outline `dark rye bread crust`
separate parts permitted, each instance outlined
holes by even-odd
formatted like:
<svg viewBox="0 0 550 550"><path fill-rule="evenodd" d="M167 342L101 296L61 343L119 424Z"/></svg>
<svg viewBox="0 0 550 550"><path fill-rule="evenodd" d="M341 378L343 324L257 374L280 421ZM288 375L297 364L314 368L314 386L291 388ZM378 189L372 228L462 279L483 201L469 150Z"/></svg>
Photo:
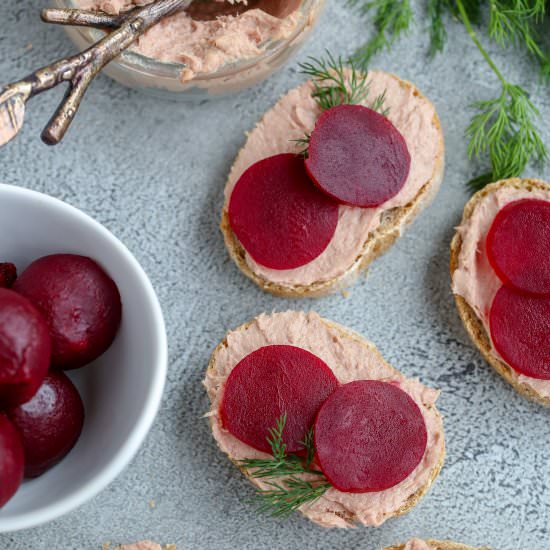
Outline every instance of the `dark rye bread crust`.
<svg viewBox="0 0 550 550"><path fill-rule="evenodd" d="M477 549L469 546L457 543L450 541L439 541L430 539L425 541L428 545L432 546L436 550L490 550L489 548L485 547ZM404 550L406 544L402 544L384 548L383 550Z"/></svg>
<svg viewBox="0 0 550 550"><path fill-rule="evenodd" d="M457 309L470 338L479 350L485 359L506 381L512 385L517 392L529 399L550 408L550 397L544 397L527 385L518 380L513 369L496 356L492 350L490 339L481 320L463 297L455 294L454 296ZM474 195L465 206L461 224L467 222L472 215L477 204L484 198L502 188L507 187L522 190L528 192L539 189L550 192L550 185L540 180L513 178L490 184ZM462 237L457 230L451 243L450 256L450 267L451 281L458 264L462 243Z"/></svg>
<svg viewBox="0 0 550 550"><path fill-rule="evenodd" d="M433 173L431 177L422 187L412 201L401 207L393 208L382 213L380 225L372 232L364 243L361 251L345 272L337 277L324 281L318 281L308 285L290 285L275 283L253 272L246 262L245 256L246 252L231 229L227 209L223 208L220 228L224 236L225 243L231 257L243 273L265 291L280 297L319 297L345 288L355 281L362 271L368 267L371 262L388 250L401 234L405 227L411 223L415 218L434 198L442 182L444 170L444 146L440 121L436 113L433 119L433 124L438 130L441 137ZM405 80L399 79L401 86L414 89L413 95L423 97L413 84Z"/></svg>
<svg viewBox="0 0 550 550"><path fill-rule="evenodd" d="M442 468L445 457L445 444L443 440L442 451L439 460L432 470L428 482L414 493L410 495L406 501L398 510L391 514L387 514L384 518L384 520L405 514L410 511L429 490L433 482L438 476ZM375 353L380 359L384 363L392 370L399 371L387 363L376 347L369 341L357 333L332 321L322 318L322 322L337 330L343 338L348 338L358 342L366 348L365 351L369 353ZM216 348L211 356L207 370L215 370L215 366L218 354L224 348L228 346L227 338L225 338ZM257 486L255 479L248 475L246 469L239 467L238 463L230 458L234 465L238 467L245 476L253 485ZM356 516L349 514L334 513L338 516L352 524L356 521ZM247 329L253 321L251 321L235 329L238 331L243 331ZM307 508L299 511L307 518ZM214 417L210 416L209 419L211 427L215 421ZM212 402L214 395L209 395ZM440 415L436 408L437 415ZM442 432L443 437L444 439L444 432Z"/></svg>

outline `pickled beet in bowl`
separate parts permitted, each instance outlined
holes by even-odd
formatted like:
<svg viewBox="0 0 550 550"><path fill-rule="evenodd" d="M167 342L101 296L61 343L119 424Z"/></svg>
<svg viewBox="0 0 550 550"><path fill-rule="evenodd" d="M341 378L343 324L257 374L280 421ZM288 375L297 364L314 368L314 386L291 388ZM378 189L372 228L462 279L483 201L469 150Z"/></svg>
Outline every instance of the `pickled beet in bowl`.
<svg viewBox="0 0 550 550"><path fill-rule="evenodd" d="M164 322L158 300L146 274L126 247L101 225L77 209L51 197L18 187L0 184L0 261L15 262L20 273L36 258L55 253L69 253L88 256L100 264L118 286L123 306L121 326L112 346L94 362L78 370L66 372L79 390L85 406L85 420L82 434L75 447L61 462L40 477L24 482L17 493L0 511L0 532L12 531L35 526L59 517L83 504L107 486L133 458L151 426L161 401L167 369L167 346Z"/></svg>

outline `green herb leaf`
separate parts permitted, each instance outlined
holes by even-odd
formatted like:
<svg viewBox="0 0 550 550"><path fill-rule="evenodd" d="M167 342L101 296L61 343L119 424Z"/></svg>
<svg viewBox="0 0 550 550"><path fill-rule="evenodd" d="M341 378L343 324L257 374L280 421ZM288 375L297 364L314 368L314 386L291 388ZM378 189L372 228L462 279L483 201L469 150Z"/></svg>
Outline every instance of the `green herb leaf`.
<svg viewBox="0 0 550 550"><path fill-rule="evenodd" d="M534 119L539 116L539 112L530 100L526 92L521 87L508 83L503 83L501 95L495 99L477 102L474 106L478 112L473 118L467 130L467 135L470 140L468 147L468 153L470 157L477 156L488 153L491 164L491 181L517 176L521 174L531 159L541 162L546 162L548 156L546 148L534 124ZM474 189L483 187L487 178L479 177L468 184Z"/></svg>
<svg viewBox="0 0 550 550"><path fill-rule="evenodd" d="M478 190L491 181L520 175L531 161L546 162L549 155L536 127L536 119L540 116L538 111L523 88L508 81L484 48L474 29L474 25L482 25L482 9L487 5L481 0L426 0L426 7L429 24L430 50L432 55L443 50L447 38L445 16L447 12L461 20L472 40L501 83L501 93L494 99L474 103L475 112L467 131L469 157L487 156L490 170L470 181L467 185L473 190ZM523 48L539 61L542 78L550 83L550 54L541 42L541 27L545 22L547 0L489 0L488 34L490 38L503 47ZM372 56L383 48L391 46L398 36L409 28L413 17L408 0L348 0L360 13L374 15L375 35L352 57L360 67L369 62Z"/></svg>
<svg viewBox="0 0 550 550"><path fill-rule="evenodd" d="M315 501L327 491L330 485L321 471L312 468L312 464L315 453L313 434L313 427L309 430L302 444L307 453L305 459L293 454L287 454L286 445L283 441L283 434L287 419L286 413L276 421L275 427L270 429L267 439L270 445L272 458L264 459L247 459L239 461L239 466L246 469L248 474L254 478L281 478L281 482L268 482L270 489L257 491L258 511L276 516L286 516L304 504ZM308 479L302 479L295 476L299 474L308 474Z"/></svg>
<svg viewBox="0 0 550 550"><path fill-rule="evenodd" d="M353 62L346 64L341 57L336 58L328 51L325 58L317 59L309 56L308 61L299 65L301 72L313 78L314 90L312 95L323 110L327 110L338 105L347 104L360 104L369 96L369 85L367 81L368 73L357 70Z"/></svg>
<svg viewBox="0 0 550 550"><path fill-rule="evenodd" d="M375 32L374 36L361 47L353 57L353 61L356 62L361 69L365 69L369 64L373 56L384 49L389 49L400 36L409 30L414 19L412 9L409 0L347 0L350 5L357 8L361 14L370 16L374 26Z"/></svg>
<svg viewBox="0 0 550 550"><path fill-rule="evenodd" d="M430 47L429 52L431 56L435 56L437 53L441 53L444 49L447 39L447 34L445 24L443 18L449 7L449 0L427 0L427 13L429 21Z"/></svg>
<svg viewBox="0 0 550 550"><path fill-rule="evenodd" d="M274 517L286 517L298 509L304 504L313 502L322 496L331 486L328 482L312 482L293 477L285 479L282 483L269 483L272 489L257 492L257 498L259 502L258 511L261 513L266 513Z"/></svg>
<svg viewBox="0 0 550 550"><path fill-rule="evenodd" d="M508 82L485 50L473 28L461 0L456 0L460 16L471 38L501 83L501 94L495 99L477 102L473 106L478 112L472 119L466 133L469 138L468 153L470 158L488 154L491 166L491 181L521 175L528 163L533 159L543 164L547 159L548 153L535 125L535 120L540 113L530 100L526 91L519 86ZM488 176L484 175L473 179L467 185L472 189L482 188L487 182Z"/></svg>

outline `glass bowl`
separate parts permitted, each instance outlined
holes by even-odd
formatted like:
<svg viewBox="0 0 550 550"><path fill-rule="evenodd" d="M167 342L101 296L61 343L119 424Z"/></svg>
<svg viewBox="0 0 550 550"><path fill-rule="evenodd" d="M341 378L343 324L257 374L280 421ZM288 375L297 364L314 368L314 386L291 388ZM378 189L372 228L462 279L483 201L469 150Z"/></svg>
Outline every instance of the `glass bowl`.
<svg viewBox="0 0 550 550"><path fill-rule="evenodd" d="M298 23L292 33L285 39L269 41L262 45L262 52L257 56L230 63L211 73L199 73L189 80L182 80L181 75L186 66L181 63L165 62L128 50L104 68L103 72L121 84L157 96L171 99L190 100L202 100L237 92L255 85L264 80L281 67L301 46L314 26L323 8L324 0L301 0L297 9ZM71 40L82 50L96 42L104 35L101 30L83 27L64 27ZM76 8L78 3L74 0L54 0L56 7Z"/></svg>

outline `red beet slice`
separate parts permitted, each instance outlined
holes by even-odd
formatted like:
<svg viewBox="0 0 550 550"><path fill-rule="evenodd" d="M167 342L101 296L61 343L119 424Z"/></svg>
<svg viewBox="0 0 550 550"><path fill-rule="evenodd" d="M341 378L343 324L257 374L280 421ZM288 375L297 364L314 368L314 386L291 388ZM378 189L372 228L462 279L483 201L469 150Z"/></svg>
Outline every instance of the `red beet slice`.
<svg viewBox="0 0 550 550"><path fill-rule="evenodd" d="M546 201L533 199L524 199L507 204L500 210L494 220L487 237L487 254L492 267L503 282L517 291L535 295L550 295L550 203Z"/></svg>
<svg viewBox="0 0 550 550"><path fill-rule="evenodd" d="M320 255L328 245L334 234L338 220L338 205L328 198L311 184L304 167L303 158L290 154L281 154L259 161L246 170L237 183L231 195L229 206L229 217L231 228L245 249L256 262L271 269L291 269L305 265Z"/></svg>
<svg viewBox="0 0 550 550"><path fill-rule="evenodd" d="M12 407L29 400L37 391L48 371L50 365L51 343L48 328L45 320L35 307L24 297L9 289L0 288L0 407Z"/></svg>
<svg viewBox="0 0 550 550"><path fill-rule="evenodd" d="M513 368L520 373L533 378L544 379L550 379L550 298L530 296L518 293L503 285L499 290L492 303L490 314L490 327L491 337L494 347L506 362Z"/></svg>
<svg viewBox="0 0 550 550"><path fill-rule="evenodd" d="M14 284L13 289L26 297L42 312L48 324L52 341L52 366L66 369L79 368L95 359L108 349L115 337L121 320L121 302L119 292L115 283L96 262L87 257L69 254L58 254L43 257L35 261L22 273Z"/></svg>
<svg viewBox="0 0 550 550"><path fill-rule="evenodd" d="M20 435L5 414L0 413L0 508L4 506L14 495L22 482L24 469L24 453Z"/></svg>
<svg viewBox="0 0 550 550"><path fill-rule="evenodd" d="M12 263L4 262L0 264L0 288L11 288L17 277L17 271L16 266Z"/></svg>
<svg viewBox="0 0 550 550"><path fill-rule="evenodd" d="M320 116L311 135L308 151L308 158L305 163L307 171L314 182L322 191L342 204L361 207L376 207L387 201L398 193L406 182L410 169L411 158L404 137L386 117L364 106L346 104L331 108Z"/></svg>
<svg viewBox="0 0 550 550"><path fill-rule="evenodd" d="M81 433L84 420L84 407L80 396L76 388L68 377L63 372L55 371L49 374L35 396L28 402L7 412L9 417L20 433L22 438L25 457L25 477L33 478L41 475L56 464L73 448Z"/></svg>
<svg viewBox="0 0 550 550"><path fill-rule="evenodd" d="M266 439L270 429L276 425L276 421L285 414L287 418L283 436L288 452L295 453L304 449L301 443L313 425L319 407L337 386L338 382L330 368L319 358L306 350L288 345L273 345L260 348L242 359L229 375L226 383L220 412L223 425L232 434L245 443L261 451L270 453L271 449Z"/></svg>
<svg viewBox="0 0 550 550"><path fill-rule="evenodd" d="M356 493L381 491L397 485L407 477L421 461L427 445L427 432L423 416L418 406L410 396L394 384L370 380L359 380L339 387L321 406L315 424L315 441L318 462L332 485L340 491Z"/></svg>

